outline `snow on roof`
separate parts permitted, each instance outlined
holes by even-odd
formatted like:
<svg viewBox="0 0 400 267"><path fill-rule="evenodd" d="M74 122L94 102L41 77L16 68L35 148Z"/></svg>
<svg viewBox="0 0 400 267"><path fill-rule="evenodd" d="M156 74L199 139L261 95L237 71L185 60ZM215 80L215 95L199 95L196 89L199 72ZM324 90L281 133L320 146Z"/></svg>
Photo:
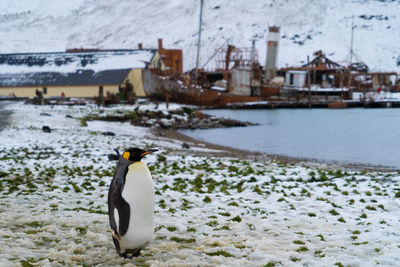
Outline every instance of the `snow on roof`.
<svg viewBox="0 0 400 267"><path fill-rule="evenodd" d="M146 62L150 63L156 51L157 50L112 50L110 51L71 52L36 53L16 54L0 54L0 73L21 73L44 72L74 73L78 71L86 70L90 70L97 72L108 70L122 69L143 68L146 66Z"/></svg>
<svg viewBox="0 0 400 267"><path fill-rule="evenodd" d="M41 53L11 54L0 54L0 87L31 86L50 86L73 85L108 84L120 84L132 68L145 68L146 64L150 63L154 56L156 50L108 50L106 51L65 52Z"/></svg>

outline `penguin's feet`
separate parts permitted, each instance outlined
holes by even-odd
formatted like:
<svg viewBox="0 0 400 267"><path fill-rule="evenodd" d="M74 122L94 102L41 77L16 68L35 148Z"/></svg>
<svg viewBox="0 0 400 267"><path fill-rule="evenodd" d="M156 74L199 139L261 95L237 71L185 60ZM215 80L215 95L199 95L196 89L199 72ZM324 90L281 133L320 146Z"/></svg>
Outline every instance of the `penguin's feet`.
<svg viewBox="0 0 400 267"><path fill-rule="evenodd" d="M137 257L141 255L140 254L141 249L135 249L133 250L127 250L123 253L119 255L122 257L132 259L133 257Z"/></svg>

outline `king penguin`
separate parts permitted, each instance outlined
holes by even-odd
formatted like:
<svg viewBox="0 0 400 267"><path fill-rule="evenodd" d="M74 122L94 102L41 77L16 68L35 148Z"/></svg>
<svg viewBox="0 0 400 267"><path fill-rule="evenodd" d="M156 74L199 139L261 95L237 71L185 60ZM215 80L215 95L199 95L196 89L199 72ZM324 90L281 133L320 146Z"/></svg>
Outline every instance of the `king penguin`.
<svg viewBox="0 0 400 267"><path fill-rule="evenodd" d="M140 250L154 239L154 187L150 171L146 165L140 160L145 156L158 150L153 149L151 150L144 150L137 148L128 148L119 159L117 165L113 179L110 185L108 196L108 205L109 221L111 228L113 241L117 252L121 257L128 258L136 257L140 255Z"/></svg>

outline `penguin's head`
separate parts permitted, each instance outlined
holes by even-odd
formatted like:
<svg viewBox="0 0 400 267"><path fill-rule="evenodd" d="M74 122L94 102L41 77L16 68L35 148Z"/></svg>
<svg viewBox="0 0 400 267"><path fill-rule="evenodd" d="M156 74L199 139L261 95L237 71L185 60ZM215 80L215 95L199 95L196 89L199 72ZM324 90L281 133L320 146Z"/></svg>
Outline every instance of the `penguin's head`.
<svg viewBox="0 0 400 267"><path fill-rule="evenodd" d="M128 148L127 151L126 149L122 155L126 160L134 162L140 161L144 156L159 150L155 149L144 150L137 148Z"/></svg>

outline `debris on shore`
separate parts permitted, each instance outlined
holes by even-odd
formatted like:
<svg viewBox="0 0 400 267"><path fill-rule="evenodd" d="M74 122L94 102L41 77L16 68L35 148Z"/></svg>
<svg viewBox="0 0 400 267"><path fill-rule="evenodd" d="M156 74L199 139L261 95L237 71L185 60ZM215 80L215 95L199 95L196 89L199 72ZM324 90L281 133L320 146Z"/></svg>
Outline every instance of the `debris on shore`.
<svg viewBox="0 0 400 267"><path fill-rule="evenodd" d="M125 122L130 121L132 125L146 127L150 127L162 129L203 129L225 127L242 127L256 125L255 123L245 121L245 122L227 118L220 118L206 114L200 111L188 107L184 107L176 110L161 111L147 110L126 111L124 112L118 111L113 114L91 114L81 118L81 123L84 127L87 123L87 121L99 120L108 121L116 121Z"/></svg>

